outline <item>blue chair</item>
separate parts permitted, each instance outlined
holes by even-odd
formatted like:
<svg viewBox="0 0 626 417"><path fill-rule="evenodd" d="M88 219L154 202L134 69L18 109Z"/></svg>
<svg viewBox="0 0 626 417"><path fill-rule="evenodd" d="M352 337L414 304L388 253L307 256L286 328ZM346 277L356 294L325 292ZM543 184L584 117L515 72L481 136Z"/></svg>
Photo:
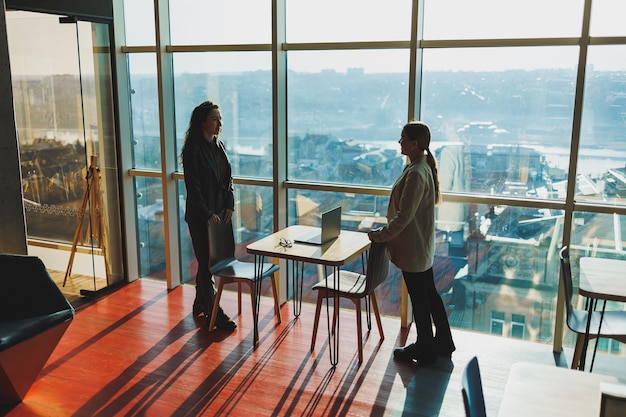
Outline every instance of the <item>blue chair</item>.
<svg viewBox="0 0 626 417"><path fill-rule="evenodd" d="M486 417L486 410L481 378L477 357L473 357L465 367L462 374L462 393L466 417Z"/></svg>

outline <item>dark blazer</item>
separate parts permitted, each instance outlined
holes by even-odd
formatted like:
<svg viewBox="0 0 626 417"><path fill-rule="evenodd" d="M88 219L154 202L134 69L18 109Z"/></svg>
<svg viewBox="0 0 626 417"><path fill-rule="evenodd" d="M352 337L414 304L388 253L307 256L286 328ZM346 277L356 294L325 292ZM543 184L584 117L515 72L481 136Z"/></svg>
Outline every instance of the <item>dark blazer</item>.
<svg viewBox="0 0 626 417"><path fill-rule="evenodd" d="M217 139L218 152L222 154L226 162L226 172L220 176L218 172L218 166L210 149L214 144L204 140L189 141L185 146L182 155L182 161L185 178L185 184L187 192L185 220L190 221L207 223L210 217L214 214L220 215L224 209L234 210L234 195L232 177L232 169L222 141Z"/></svg>

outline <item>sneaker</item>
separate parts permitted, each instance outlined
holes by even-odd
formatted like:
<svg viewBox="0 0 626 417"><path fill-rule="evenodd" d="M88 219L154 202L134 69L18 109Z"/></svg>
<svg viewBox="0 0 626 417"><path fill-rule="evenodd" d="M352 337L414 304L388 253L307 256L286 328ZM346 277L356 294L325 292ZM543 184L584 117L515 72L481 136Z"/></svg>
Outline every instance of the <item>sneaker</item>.
<svg viewBox="0 0 626 417"><path fill-rule="evenodd" d="M237 326L235 322L229 317L225 314L221 307L220 307L218 311L215 323L216 327L220 330L225 330L230 331L235 330Z"/></svg>

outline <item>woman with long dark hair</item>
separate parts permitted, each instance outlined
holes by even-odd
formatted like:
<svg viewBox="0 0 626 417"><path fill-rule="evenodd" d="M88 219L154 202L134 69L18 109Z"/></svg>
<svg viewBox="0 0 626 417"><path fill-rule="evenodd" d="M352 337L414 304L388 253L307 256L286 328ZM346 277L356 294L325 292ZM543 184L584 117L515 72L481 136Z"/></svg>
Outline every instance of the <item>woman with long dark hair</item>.
<svg viewBox="0 0 626 417"><path fill-rule="evenodd" d="M198 267L196 278L196 294L193 306L194 317L203 314L209 324L216 291L209 263L209 248L208 225L230 222L234 211L234 197L231 165L223 143L219 138L222 127L222 115L218 105L210 101L205 101L193 109L181 154L186 189L187 193L185 219L187 223ZM234 330L237 326L219 307L215 323L218 329L227 330Z"/></svg>

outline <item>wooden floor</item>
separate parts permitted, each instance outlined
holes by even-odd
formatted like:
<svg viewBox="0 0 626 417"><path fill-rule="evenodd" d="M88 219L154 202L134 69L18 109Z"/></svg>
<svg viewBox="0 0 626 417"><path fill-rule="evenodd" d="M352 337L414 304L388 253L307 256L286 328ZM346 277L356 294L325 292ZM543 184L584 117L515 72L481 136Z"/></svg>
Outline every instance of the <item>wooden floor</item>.
<svg viewBox="0 0 626 417"><path fill-rule="evenodd" d="M222 306L237 322L239 327L233 332L208 332L203 319L193 317L190 311L196 289L186 284L168 292L164 283L145 279L127 285L77 309L75 319L22 403L15 405L0 405L0 415L12 416L213 416L464 416L460 387L460 377L463 367L473 355L479 356L488 416L496 416L510 366L517 361L555 364L551 346L507 339L458 330L453 331L457 349L451 361L439 360L434 367L418 368L392 360L393 348L415 338L415 328L402 329L398 318L384 318L385 339L381 342L376 328L364 336L364 363L357 364L354 311L341 310L341 349L337 368L330 367L325 314L314 353L309 350L314 306L304 303L301 317L294 320L291 302L282 306L283 323L276 324L270 299L262 298L260 317L260 345L253 350L250 303L244 303L242 316L236 314L236 294L231 292L224 293ZM595 371L626 377L626 357L602 356L597 358Z"/></svg>

